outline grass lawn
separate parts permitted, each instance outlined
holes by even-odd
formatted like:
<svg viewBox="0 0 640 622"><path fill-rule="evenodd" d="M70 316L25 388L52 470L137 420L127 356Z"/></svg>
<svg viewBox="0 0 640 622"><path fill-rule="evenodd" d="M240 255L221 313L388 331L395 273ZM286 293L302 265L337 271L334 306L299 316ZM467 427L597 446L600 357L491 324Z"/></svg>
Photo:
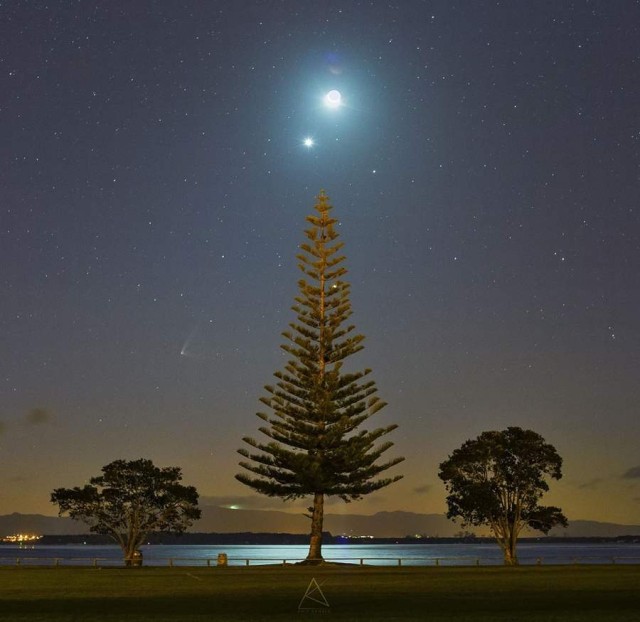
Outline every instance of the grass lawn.
<svg viewBox="0 0 640 622"><path fill-rule="evenodd" d="M440 622L491 621L547 621L640 622L640 566L601 566L426 568L377 568L334 566L317 568L290 566L286 567L170 568L0 568L0 620L36 621L182 621L186 622L212 620L274 621L316 619L353 620L414 620ZM317 606L319 611L297 611L312 578L320 585L329 607L306 599L304 606Z"/></svg>

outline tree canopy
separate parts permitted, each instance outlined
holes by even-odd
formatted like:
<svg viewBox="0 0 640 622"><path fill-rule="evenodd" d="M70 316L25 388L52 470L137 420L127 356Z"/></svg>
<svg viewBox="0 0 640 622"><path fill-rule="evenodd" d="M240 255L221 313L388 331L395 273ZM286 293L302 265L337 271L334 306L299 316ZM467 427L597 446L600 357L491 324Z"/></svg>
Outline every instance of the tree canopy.
<svg viewBox="0 0 640 622"><path fill-rule="evenodd" d="M90 478L90 484L80 487L55 489L51 496L51 502L58 505L60 515L65 514L88 525L91 532L110 536L122 547L126 564L130 565L146 537L153 532L166 532L181 533L200 517L201 512L198 506L198 493L194 487L180 484L182 477L180 467L156 467L150 460L139 459L134 461L116 460L102 468L102 475Z"/></svg>
<svg viewBox="0 0 640 622"><path fill-rule="evenodd" d="M517 540L523 528L527 527L547 533L554 525L567 525L567 520L558 507L539 505L540 498L549 490L547 478L561 479L562 460L553 446L549 444L536 432L515 427L510 427L505 430L485 432L475 439L467 441L446 460L440 464L439 476L445 484L447 491L448 518L460 518L464 525L486 526L490 528L502 550L506 564L517 564L516 548Z"/></svg>
<svg viewBox="0 0 640 622"><path fill-rule="evenodd" d="M242 440L250 447L237 450L245 458L239 465L246 471L236 475L237 479L262 494L290 499L311 496L314 504L309 508L311 521L311 538L308 558L309 562L322 560L321 550L324 497L337 496L348 503L401 479L400 475L388 478L377 477L383 472L402 461L401 456L379 463L381 456L394 444L378 441L396 428L395 424L371 430L361 428L369 418L386 405L377 395L375 382L367 378L372 370L347 371L344 366L345 360L363 349L364 335L354 333L355 326L346 322L351 315L350 286L345 280L344 256L340 255L343 244L339 242L327 195L322 192L318 197L314 215L305 218L310 225L305 231L306 238L297 257L303 276L298 283L299 292L292 308L298 318L283 335L286 341L281 347L290 357L283 370L275 373L276 383L265 387L267 395L260 399L271 413L259 412L258 416L265 424L258 429L267 439L265 443L248 436Z"/></svg>

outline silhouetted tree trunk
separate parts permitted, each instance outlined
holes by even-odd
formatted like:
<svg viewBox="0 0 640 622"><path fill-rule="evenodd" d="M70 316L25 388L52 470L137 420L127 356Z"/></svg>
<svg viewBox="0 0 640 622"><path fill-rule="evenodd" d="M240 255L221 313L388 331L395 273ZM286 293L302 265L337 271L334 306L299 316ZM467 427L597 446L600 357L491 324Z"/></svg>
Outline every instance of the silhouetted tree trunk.
<svg viewBox="0 0 640 622"><path fill-rule="evenodd" d="M322 541L324 509L324 495L321 493L314 493L314 501L312 509L311 522L311 526L310 545L308 555L306 559L310 562L316 562L322 560Z"/></svg>

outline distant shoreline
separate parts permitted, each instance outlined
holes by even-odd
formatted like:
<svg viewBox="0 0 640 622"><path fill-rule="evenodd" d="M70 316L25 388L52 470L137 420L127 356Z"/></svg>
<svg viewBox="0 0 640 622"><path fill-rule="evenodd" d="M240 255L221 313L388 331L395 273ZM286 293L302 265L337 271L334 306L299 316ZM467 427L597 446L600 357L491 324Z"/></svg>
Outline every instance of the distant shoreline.
<svg viewBox="0 0 640 622"><path fill-rule="evenodd" d="M163 534L152 534L148 539L147 544L165 545L216 545L220 544L249 545L306 545L309 541L308 534L262 533L244 532L242 533L187 533L179 535ZM377 544L410 544L415 545L489 543L496 542L492 537L405 537L401 538L373 537L357 537L335 536L326 532L322 542L327 545L334 544L364 545ZM520 543L554 544L563 543L640 543L640 534L615 537L524 537L519 539ZM37 545L62 545L85 544L90 545L115 544L109 537L93 534L82 534L78 535L43 535Z"/></svg>

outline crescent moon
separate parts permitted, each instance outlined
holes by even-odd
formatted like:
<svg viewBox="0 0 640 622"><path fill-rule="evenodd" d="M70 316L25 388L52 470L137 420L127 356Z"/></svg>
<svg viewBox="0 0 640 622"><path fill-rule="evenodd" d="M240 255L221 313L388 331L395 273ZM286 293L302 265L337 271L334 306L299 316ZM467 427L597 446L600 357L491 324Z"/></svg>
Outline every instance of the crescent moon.
<svg viewBox="0 0 640 622"><path fill-rule="evenodd" d="M330 91L325 95L324 100L325 105L330 108L339 108L342 104L342 96L339 91L334 89Z"/></svg>

